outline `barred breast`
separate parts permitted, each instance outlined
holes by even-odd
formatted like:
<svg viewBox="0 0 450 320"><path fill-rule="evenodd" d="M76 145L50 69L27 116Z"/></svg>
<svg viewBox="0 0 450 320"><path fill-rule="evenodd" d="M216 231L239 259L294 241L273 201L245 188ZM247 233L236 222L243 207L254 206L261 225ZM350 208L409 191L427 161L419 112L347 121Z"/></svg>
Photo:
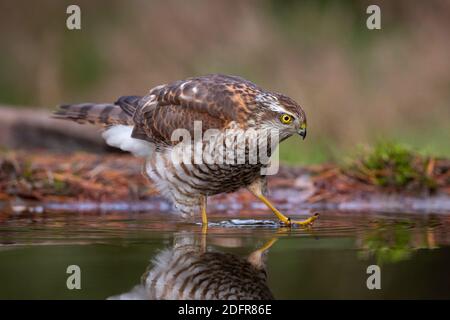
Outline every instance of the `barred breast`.
<svg viewBox="0 0 450 320"><path fill-rule="evenodd" d="M274 299L272 294L266 283L267 277L265 269L256 267L246 260L228 253L214 252L201 252L197 246L185 245L161 252L154 260L153 267L146 276L144 285L149 299L204 300L237 300L244 299L248 300L263 299Z"/></svg>
<svg viewBox="0 0 450 320"><path fill-rule="evenodd" d="M257 159L252 160L248 144L242 145L236 141L226 141L230 138L230 134L217 137L211 140L198 142L191 145L184 146L180 144L172 148L163 150L153 153L146 163L145 172L154 183L162 194L173 202L177 210L184 216L191 216L198 211L201 195L209 196L221 193L233 192L252 183L261 176L261 169L266 165ZM218 146L224 147L217 152ZM234 158L234 163L229 161Z"/></svg>

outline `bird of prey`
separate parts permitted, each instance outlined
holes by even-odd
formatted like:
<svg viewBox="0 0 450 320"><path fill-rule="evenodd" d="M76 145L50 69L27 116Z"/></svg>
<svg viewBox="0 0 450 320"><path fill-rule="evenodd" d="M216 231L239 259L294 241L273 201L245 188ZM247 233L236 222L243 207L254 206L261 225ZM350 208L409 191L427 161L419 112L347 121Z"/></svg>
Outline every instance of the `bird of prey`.
<svg viewBox="0 0 450 320"><path fill-rule="evenodd" d="M195 239L190 235L183 235L179 234L175 237L174 246L161 251L153 258L147 270L141 278L141 283L128 292L108 298L112 300L270 300L274 298L272 293L267 284L266 258L268 249L276 242L276 238L270 240L260 248L254 251L245 258L240 257L233 254L216 251L206 251L204 244L200 245L195 243Z"/></svg>
<svg viewBox="0 0 450 320"><path fill-rule="evenodd" d="M267 165L260 156L252 157L252 149L261 151L264 147L269 155L279 142L295 134L306 137L306 115L301 106L292 99L279 93L266 91L253 83L240 77L217 74L203 76L190 78L154 87L146 96L122 96L114 104L98 104L90 103L63 105L53 114L56 118L72 120L81 123L90 123L104 126L103 136L107 144L146 158L143 172L155 185L162 195L170 199L182 216L193 216L197 213L201 213L203 226L207 226L206 202L208 196L235 191L245 187L270 208L283 224L309 226L319 215L314 215L305 220L294 221L279 212L264 195L267 177L263 170ZM191 145L182 139L174 140L174 134L180 131L187 135ZM250 132L254 133L240 140L229 132ZM200 162L195 159L199 140L201 144L200 153ZM187 158L194 161L180 161L188 151L192 151ZM207 132L215 132L205 144L204 142ZM239 153L245 155L238 161L234 157ZM227 157L231 154L232 161L223 161ZM251 148L253 141L257 147Z"/></svg>

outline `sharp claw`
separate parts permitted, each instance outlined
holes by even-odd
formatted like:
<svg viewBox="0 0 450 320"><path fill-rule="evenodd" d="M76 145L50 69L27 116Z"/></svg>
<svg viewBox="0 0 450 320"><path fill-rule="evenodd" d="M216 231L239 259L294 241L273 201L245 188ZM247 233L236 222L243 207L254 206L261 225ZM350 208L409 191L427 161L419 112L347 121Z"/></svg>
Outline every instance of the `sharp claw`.
<svg viewBox="0 0 450 320"><path fill-rule="evenodd" d="M296 221L292 221L291 218L288 217L286 222L287 226L292 227L292 225L296 224L305 227L312 227L315 220L317 220L319 216L319 213L315 213L309 218L305 220L311 219L311 221L302 223L301 221L297 222Z"/></svg>

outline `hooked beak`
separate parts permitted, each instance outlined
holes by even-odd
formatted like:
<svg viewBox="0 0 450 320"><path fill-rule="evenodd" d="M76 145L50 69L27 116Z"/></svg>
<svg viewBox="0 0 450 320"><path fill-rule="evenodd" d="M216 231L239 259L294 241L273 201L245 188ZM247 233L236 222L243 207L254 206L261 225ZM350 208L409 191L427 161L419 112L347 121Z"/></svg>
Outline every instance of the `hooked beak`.
<svg viewBox="0 0 450 320"><path fill-rule="evenodd" d="M302 138L304 140L306 138L307 132L306 128L300 128L298 131L298 133Z"/></svg>

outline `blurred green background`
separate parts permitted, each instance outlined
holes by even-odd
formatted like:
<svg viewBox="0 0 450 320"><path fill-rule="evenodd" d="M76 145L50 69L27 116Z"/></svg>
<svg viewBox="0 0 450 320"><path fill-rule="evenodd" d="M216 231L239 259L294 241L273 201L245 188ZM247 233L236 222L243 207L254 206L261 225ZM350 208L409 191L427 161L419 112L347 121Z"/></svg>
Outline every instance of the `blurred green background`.
<svg viewBox="0 0 450 320"><path fill-rule="evenodd" d="M291 138L281 146L281 159L290 163L310 163L336 160L360 143L371 143L379 139L391 139L408 144L426 153L450 157L450 1L443 0L355 1L322 0L296 1L255 0L251 1L152 1L134 0L126 1L0 0L0 104L52 109L57 104L71 102L112 102L120 95L144 94L153 86L182 78L209 73L222 73L240 75L268 89L284 93L298 101L307 111L309 126L308 139ZM82 30L69 31L66 27L66 7L75 3L81 7ZM366 7L375 3L381 7L382 30L366 29Z"/></svg>

